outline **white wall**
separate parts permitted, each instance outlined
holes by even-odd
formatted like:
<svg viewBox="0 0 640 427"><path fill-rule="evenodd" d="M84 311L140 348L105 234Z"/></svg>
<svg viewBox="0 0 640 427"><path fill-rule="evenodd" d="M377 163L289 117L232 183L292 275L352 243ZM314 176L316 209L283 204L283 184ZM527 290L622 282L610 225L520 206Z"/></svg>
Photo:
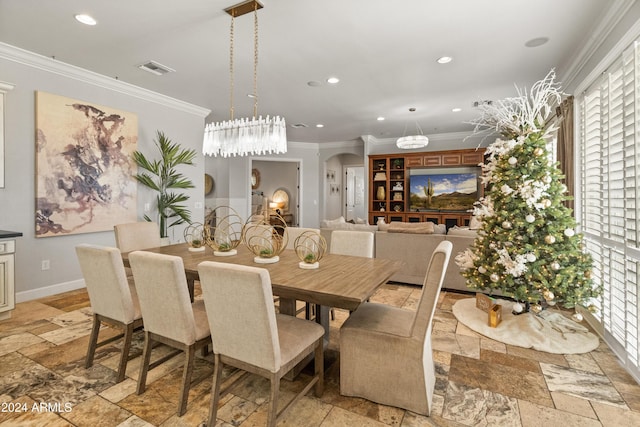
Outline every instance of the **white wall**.
<svg viewBox="0 0 640 427"><path fill-rule="evenodd" d="M43 57L0 44L0 80L14 84L15 88L6 95L5 128L5 188L0 190L0 229L22 232L24 236L17 239L16 262L16 289L18 302L83 286L74 248L81 243L88 243L115 246L113 231L41 238L35 238L35 91L44 91L138 114L138 149L149 157L155 157L154 137L157 130L161 130L174 141L201 154L202 134L207 110L156 94ZM204 203L203 188L204 158L199 154L195 166L180 170L196 184L197 188L186 191L191 197L189 201L194 221L203 221L203 209L195 209L195 202ZM155 205L155 195L145 188L138 186L138 217L142 218L144 203ZM50 260L50 270L41 271L41 260ZM182 230L174 230L173 239L182 239Z"/></svg>

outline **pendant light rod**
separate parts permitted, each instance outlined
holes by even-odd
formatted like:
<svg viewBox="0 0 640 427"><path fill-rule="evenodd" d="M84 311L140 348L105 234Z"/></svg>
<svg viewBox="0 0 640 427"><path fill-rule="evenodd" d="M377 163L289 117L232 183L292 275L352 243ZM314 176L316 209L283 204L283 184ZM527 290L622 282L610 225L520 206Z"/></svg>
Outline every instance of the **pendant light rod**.
<svg viewBox="0 0 640 427"><path fill-rule="evenodd" d="M230 42L230 120L206 124L203 141L203 154L222 157L287 153L286 126L285 119L278 116L264 118L257 115L258 103L258 84L257 80L258 56L258 20L257 11L264 6L256 0L249 0L225 9L231 17ZM254 11L254 70L253 91L254 105L252 118L234 119L234 50L235 18Z"/></svg>

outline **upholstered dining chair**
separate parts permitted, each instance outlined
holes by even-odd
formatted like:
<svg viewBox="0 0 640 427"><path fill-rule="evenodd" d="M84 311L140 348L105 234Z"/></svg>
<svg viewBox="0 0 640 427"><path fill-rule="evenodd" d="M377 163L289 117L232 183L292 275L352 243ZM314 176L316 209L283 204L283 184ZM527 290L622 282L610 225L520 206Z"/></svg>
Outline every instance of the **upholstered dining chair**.
<svg viewBox="0 0 640 427"><path fill-rule="evenodd" d="M285 233L287 236L287 244L286 249L291 249L291 250L295 249L294 246L295 241L302 233L307 232L314 232L320 235L320 230L315 228L293 227L288 227L285 229Z"/></svg>
<svg viewBox="0 0 640 427"><path fill-rule="evenodd" d="M369 231L339 230L333 230L331 236L331 242L329 250L330 254L357 256L370 258L374 258L374 233Z"/></svg>
<svg viewBox="0 0 640 427"><path fill-rule="evenodd" d="M122 252L127 252L152 248L161 246L161 239L158 224L154 222L141 221L130 223L118 224L114 226L114 230L116 245Z"/></svg>
<svg viewBox="0 0 640 427"><path fill-rule="evenodd" d="M370 258L374 258L374 233L369 231L339 230L333 230L331 236L331 241L329 251L331 254L355 256ZM331 308L330 313L332 321L335 319L335 309Z"/></svg>
<svg viewBox="0 0 640 427"><path fill-rule="evenodd" d="M352 313L340 329L340 391L341 395L361 397L382 404L398 407L424 415L430 414L435 383L435 372L431 344L431 327L437 301L451 253L452 242L442 241L435 249L429 262L420 300L416 311L409 310L376 303L365 303Z"/></svg>
<svg viewBox="0 0 640 427"><path fill-rule="evenodd" d="M296 239L303 233L308 231L313 232L320 234L320 230L315 228L293 227L286 227L284 232L287 237L287 242L286 249L295 250L294 244ZM305 312L305 319L311 319L312 317L313 306L309 303L305 303L304 307L296 311L296 313Z"/></svg>
<svg viewBox="0 0 640 427"><path fill-rule="evenodd" d="M142 317L135 288L128 282L120 251L116 248L83 244L76 246L76 252L89 296L93 313L93 323L85 363L85 368L92 367L96 348L123 337L123 341L116 382L121 382L125 377L131 343L134 330L142 326ZM123 333L98 343L99 331L102 323L121 329Z"/></svg>
<svg viewBox="0 0 640 427"><path fill-rule="evenodd" d="M178 416L182 416L186 411L188 397L194 365L196 349L204 348L212 342L203 301L197 301L192 304L188 290L183 262L180 257L141 251L135 251L129 254L129 258L140 303L141 312L145 320L144 327L145 340L137 387L137 394L144 393L146 386L147 372L168 358L162 358L150 365L151 353L155 342L162 343L183 352L185 356L181 388L178 405ZM194 383L201 381L205 377L197 379Z"/></svg>
<svg viewBox="0 0 640 427"><path fill-rule="evenodd" d="M267 269L208 261L204 261L198 267L205 304L212 334L215 363L210 411L208 426L215 426L219 399L223 365L229 365L267 378L271 381L270 403L268 414L268 426L275 426L277 421L291 406L314 386L316 396L322 395L324 385L323 342L324 328L315 322L275 313L270 277ZM308 384L301 390L291 402L278 413L278 397L281 378L307 356L312 353L315 357L315 374Z"/></svg>

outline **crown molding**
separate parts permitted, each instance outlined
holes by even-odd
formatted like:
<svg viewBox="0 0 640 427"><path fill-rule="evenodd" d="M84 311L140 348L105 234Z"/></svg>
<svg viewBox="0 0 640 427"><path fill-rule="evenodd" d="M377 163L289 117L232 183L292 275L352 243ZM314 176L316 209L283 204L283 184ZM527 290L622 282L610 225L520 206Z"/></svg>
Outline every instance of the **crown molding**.
<svg viewBox="0 0 640 427"><path fill-rule="evenodd" d="M7 82L0 81L0 91L1 93L5 93L14 89L15 87L16 86L12 84Z"/></svg>
<svg viewBox="0 0 640 427"><path fill-rule="evenodd" d="M201 117L206 117L211 111L205 108L198 106L112 78L44 56L0 42L0 58L75 80L158 104Z"/></svg>
<svg viewBox="0 0 640 427"><path fill-rule="evenodd" d="M287 146L291 148L301 149L305 149L318 150L320 144L316 143L297 142L295 141L287 141Z"/></svg>
<svg viewBox="0 0 640 427"><path fill-rule="evenodd" d="M602 44L633 5L636 0L614 0L613 5L607 9L605 15L588 38L580 50L578 50L564 74L563 85L565 87L571 86L580 73ZM628 42L624 41L626 46L634 40L637 35L637 31L630 31L626 34L635 33L635 37L629 36L624 38L632 38ZM637 23L632 28L637 28Z"/></svg>

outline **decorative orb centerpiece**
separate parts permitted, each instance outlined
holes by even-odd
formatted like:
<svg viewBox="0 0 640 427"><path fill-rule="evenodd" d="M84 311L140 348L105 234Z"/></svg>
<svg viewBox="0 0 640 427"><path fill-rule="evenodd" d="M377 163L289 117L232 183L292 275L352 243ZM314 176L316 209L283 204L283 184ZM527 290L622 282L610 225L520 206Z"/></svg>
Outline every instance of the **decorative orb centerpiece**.
<svg viewBox="0 0 640 427"><path fill-rule="evenodd" d="M242 231L243 241L250 251L255 255L254 262L261 264L275 263L279 261L279 255L286 247L287 243L287 239L285 231L286 227L286 222L279 214L271 214L269 219L265 218L261 215L252 215L245 224Z"/></svg>
<svg viewBox="0 0 640 427"><path fill-rule="evenodd" d="M183 234L185 241L189 246L189 251L200 252L205 250L204 229L203 224L199 223L192 223L184 229L184 233Z"/></svg>
<svg viewBox="0 0 640 427"><path fill-rule="evenodd" d="M206 245L213 249L215 256L232 256L237 254L237 246L242 242L243 222L235 210L227 206L221 206L216 208L210 213L207 216L206 224L204 228L204 234Z"/></svg>
<svg viewBox="0 0 640 427"><path fill-rule="evenodd" d="M294 249L297 255L300 260L299 267L303 269L315 269L319 268L319 262L327 251L327 243L323 236L314 231L305 231L296 238L294 242Z"/></svg>

